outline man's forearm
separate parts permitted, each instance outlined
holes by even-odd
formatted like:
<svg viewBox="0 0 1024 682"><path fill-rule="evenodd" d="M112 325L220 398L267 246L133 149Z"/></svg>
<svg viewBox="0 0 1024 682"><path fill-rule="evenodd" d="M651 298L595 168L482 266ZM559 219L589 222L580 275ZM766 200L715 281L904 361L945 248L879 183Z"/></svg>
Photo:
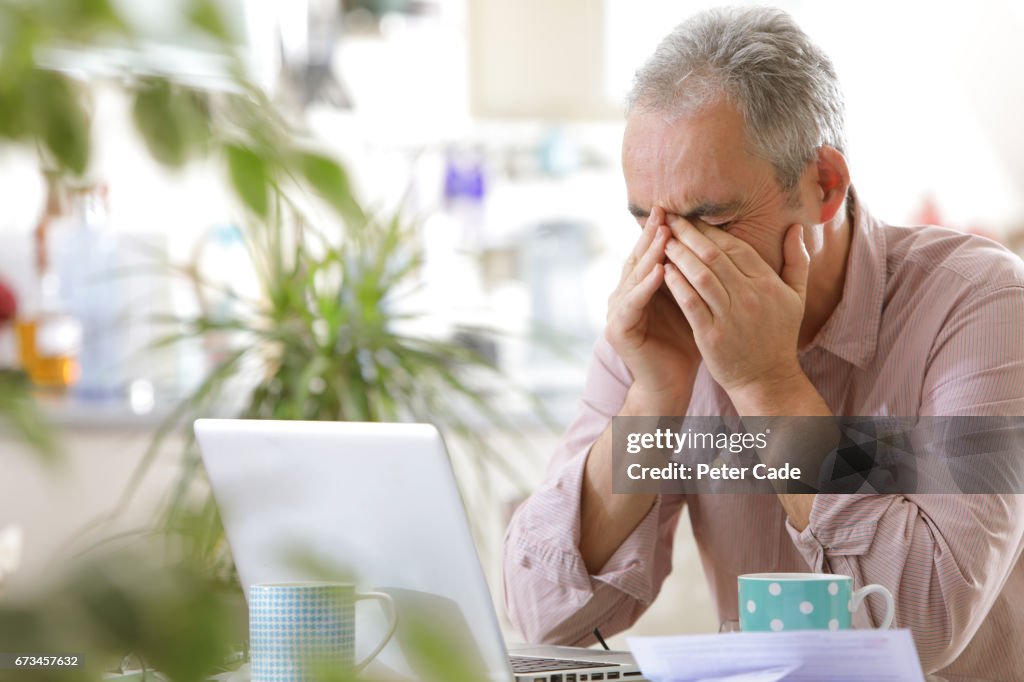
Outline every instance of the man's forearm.
<svg viewBox="0 0 1024 682"><path fill-rule="evenodd" d="M649 512L657 495L640 493L612 494L612 427L610 423L589 451L582 484L581 505L580 552L590 575L597 574L618 548ZM647 397L630 390L619 416L656 416L685 414L690 398L690 392L674 397Z"/></svg>
<svg viewBox="0 0 1024 682"><path fill-rule="evenodd" d="M829 417L834 416L824 400L807 377L801 372L790 377L768 382L758 383L736 391L730 397L739 414L746 416L784 416ZM779 499L791 523L797 530L802 531L808 526L815 494L778 494Z"/></svg>

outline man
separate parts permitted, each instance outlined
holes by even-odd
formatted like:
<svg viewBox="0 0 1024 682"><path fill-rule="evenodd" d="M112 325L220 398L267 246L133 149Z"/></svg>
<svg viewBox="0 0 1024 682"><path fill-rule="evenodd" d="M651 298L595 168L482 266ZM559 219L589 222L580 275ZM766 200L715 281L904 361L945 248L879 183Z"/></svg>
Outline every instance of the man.
<svg viewBox="0 0 1024 682"><path fill-rule="evenodd" d="M938 228L894 228L871 218L854 192L843 152L843 105L833 65L785 13L769 8L705 12L674 29L638 74L629 102L622 157L630 211L643 229L608 303L607 328L595 349L579 415L564 437L541 488L516 512L506 538L506 601L512 619L530 641L588 644L594 627L610 633L628 628L654 599L669 571L673 531L686 508L721 621L737 619L736 576L761 571L828 572L851 575L857 587L880 582L896 596L896 627L911 628L925 670L1000 679L1013 678L1024 669L1024 568L1020 561L1024 523L1021 500L1015 495L612 495L611 418L634 415L1024 415L1024 265L993 242ZM855 628L879 622L881 603L853 615Z"/></svg>

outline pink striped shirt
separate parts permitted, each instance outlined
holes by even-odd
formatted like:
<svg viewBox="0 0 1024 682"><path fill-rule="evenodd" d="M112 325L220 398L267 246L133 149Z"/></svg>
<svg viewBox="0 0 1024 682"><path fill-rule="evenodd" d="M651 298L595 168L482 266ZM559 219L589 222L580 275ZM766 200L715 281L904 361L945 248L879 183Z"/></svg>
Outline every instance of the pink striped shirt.
<svg viewBox="0 0 1024 682"><path fill-rule="evenodd" d="M574 644L590 644L595 625L610 634L628 628L656 597L671 568L671 551L676 525L686 509L721 621L737 619L737 575L765 571L828 572L853 576L856 587L872 583L884 584L896 597L895 627L911 629L925 670L995 679L1024 679L1024 497L1016 495L817 495L807 528L801 533L790 525L775 495L663 495L597 575L589 575L578 550L580 491L587 452L622 405L632 379L624 364L602 337L595 348L579 412L551 460L545 482L515 513L505 540L505 598L510 617L529 641ZM843 298L812 344L800 352L800 364L833 412L840 415L1024 415L1024 262L990 240L935 227L905 228L884 225L857 204ZM701 367L688 415L735 415L735 410L724 392ZM869 609L855 613L854 627L866 627L883 616L880 600L868 599Z"/></svg>

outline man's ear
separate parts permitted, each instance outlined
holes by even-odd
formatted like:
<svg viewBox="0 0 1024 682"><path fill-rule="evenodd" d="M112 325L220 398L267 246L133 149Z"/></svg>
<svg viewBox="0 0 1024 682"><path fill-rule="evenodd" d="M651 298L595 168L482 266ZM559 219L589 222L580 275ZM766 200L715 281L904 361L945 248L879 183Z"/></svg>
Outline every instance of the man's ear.
<svg viewBox="0 0 1024 682"><path fill-rule="evenodd" d="M845 158L841 152L830 146L825 145L818 149L816 165L817 173L817 184L819 192L821 212L819 220L822 224L833 219L843 204L850 185L850 174Z"/></svg>

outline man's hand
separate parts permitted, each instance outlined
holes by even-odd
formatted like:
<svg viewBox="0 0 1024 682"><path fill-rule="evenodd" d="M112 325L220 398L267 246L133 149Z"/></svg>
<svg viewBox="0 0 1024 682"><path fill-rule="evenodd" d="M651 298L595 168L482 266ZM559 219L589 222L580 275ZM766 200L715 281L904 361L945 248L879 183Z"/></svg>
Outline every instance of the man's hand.
<svg viewBox="0 0 1024 682"><path fill-rule="evenodd" d="M669 222L674 235L667 245L666 284L691 325L697 345L712 376L725 389L740 415L832 416L827 405L801 369L797 356L799 333L805 307L810 260L799 225L790 226L784 238L784 265L780 276L748 244L716 228L674 217ZM779 494L779 498L793 526L800 532L808 525L815 495Z"/></svg>
<svg viewBox="0 0 1024 682"><path fill-rule="evenodd" d="M619 283L609 299L606 329L606 338L629 369L634 379L630 398L641 400L645 405L669 414L686 407L701 358L689 323L677 304L662 286L665 280L665 247L671 237L663 209L654 206L639 239L624 266Z"/></svg>
<svg viewBox="0 0 1024 682"><path fill-rule="evenodd" d="M654 206L640 237L625 264L618 285L609 298L605 336L632 374L633 380L619 416L683 415L687 410L700 358L689 324L671 295L664 287L665 247L671 237L663 209ZM610 422L588 454L581 490L580 553L589 572L595 576L655 504L656 494L612 494L612 426Z"/></svg>
<svg viewBox="0 0 1024 682"><path fill-rule="evenodd" d="M719 229L673 216L668 220L674 236L666 244L665 282L692 327L696 344L711 374L736 403L737 393L754 390L761 394L775 387L781 388L803 375L797 359L798 338L805 307L809 260L800 225L791 225L784 238L785 263L780 277L751 246Z"/></svg>

